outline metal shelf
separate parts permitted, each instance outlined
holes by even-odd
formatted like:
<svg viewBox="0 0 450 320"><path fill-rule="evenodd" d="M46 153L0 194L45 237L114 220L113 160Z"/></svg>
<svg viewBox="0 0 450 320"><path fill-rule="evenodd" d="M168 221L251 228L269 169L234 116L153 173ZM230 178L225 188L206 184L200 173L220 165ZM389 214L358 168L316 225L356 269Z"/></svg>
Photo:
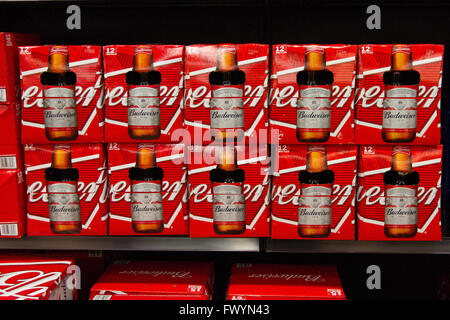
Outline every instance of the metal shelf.
<svg viewBox="0 0 450 320"><path fill-rule="evenodd" d="M348 241L316 240L283 240L267 239L266 244L266 252L281 253L334 253L381 254L450 254L450 238L445 238L441 241L358 241L354 240Z"/></svg>
<svg viewBox="0 0 450 320"><path fill-rule="evenodd" d="M57 250L105 250L128 251L192 251L241 252L260 252L259 238L198 238L176 237L107 237L67 236L55 237L47 236L45 237L26 237L19 239L0 239L0 249L35 249L40 250L44 249Z"/></svg>

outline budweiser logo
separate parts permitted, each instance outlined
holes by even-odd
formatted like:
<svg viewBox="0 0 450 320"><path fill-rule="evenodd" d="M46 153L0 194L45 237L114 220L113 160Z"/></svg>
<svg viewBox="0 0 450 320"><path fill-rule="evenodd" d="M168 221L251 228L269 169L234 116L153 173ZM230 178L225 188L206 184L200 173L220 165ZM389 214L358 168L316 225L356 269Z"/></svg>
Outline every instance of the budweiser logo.
<svg viewBox="0 0 450 320"><path fill-rule="evenodd" d="M166 276L173 278L182 278L186 279L188 278L192 278L190 271L159 271L139 270L124 270L119 272L119 274L124 275L128 275L139 276L143 275L155 277Z"/></svg>
<svg viewBox="0 0 450 320"><path fill-rule="evenodd" d="M110 188L111 201L114 202L124 201L129 202L131 201L131 187L128 181L120 181L110 185L112 186ZM168 181L162 181L162 199L167 199L168 201L172 201L176 200L184 185L184 182L178 181L171 183ZM187 202L187 198L183 198L183 202ZM183 196L186 197L186 195Z"/></svg>
<svg viewBox="0 0 450 320"><path fill-rule="evenodd" d="M385 95L385 90L383 86L373 86L369 88L360 88L356 96L356 104L360 103L362 108L369 108L375 106L379 108L383 108L383 102ZM439 88L436 86L427 87L425 86L419 86L417 94L417 107L425 108L429 108L433 103L439 93Z"/></svg>
<svg viewBox="0 0 450 320"><path fill-rule="evenodd" d="M284 86L286 87L271 89L272 93L270 101L271 105L275 105L277 107L283 107L290 106L297 109L297 102L299 98L299 92L297 86ZM332 88L331 106L337 108L342 108L352 96L352 86L346 86L341 88L340 86L334 85Z"/></svg>
<svg viewBox="0 0 450 320"><path fill-rule="evenodd" d="M357 191L357 201L360 202L365 201L365 205L373 205L377 204L385 206L385 192L383 187L377 186L366 188L360 185ZM424 205L430 205L434 202L439 190L437 187L426 188L422 186L418 188L417 192L418 204L422 203Z"/></svg>
<svg viewBox="0 0 450 320"><path fill-rule="evenodd" d="M18 300L31 299L39 299L39 296L44 295L49 288L44 284L53 283L60 279L61 273L59 272L51 272L47 273L39 270L26 270L22 271L18 271L0 274L0 296L8 296L17 298Z"/></svg>
<svg viewBox="0 0 450 320"><path fill-rule="evenodd" d="M77 190L79 197L80 201L90 202L94 200L100 189L99 203L105 203L108 198L107 177L106 170L101 170L96 182L92 182L86 183L82 181L78 181ZM27 189L28 199L29 203L42 201L46 203L48 202L48 197L47 188L45 182L41 181L35 181L29 185Z"/></svg>
<svg viewBox="0 0 450 320"><path fill-rule="evenodd" d="M286 205L290 203L296 206L300 205L299 204L300 190L300 184L289 184L284 186L280 186L274 185L272 189L272 201L277 202L281 205ZM349 198L352 194L353 189L352 185L347 185L341 186L337 184L334 184L332 194L332 203L338 205L343 205Z"/></svg>
<svg viewBox="0 0 450 320"><path fill-rule="evenodd" d="M264 280L271 279L280 279L288 281L288 280L295 279L302 279L307 282L323 282L326 280L319 274L298 274L294 273L290 274L274 274L268 273L258 274L254 273L256 274L249 274L248 276L249 278L266 279Z"/></svg>
<svg viewBox="0 0 450 320"><path fill-rule="evenodd" d="M103 86L103 76L99 75L96 79L95 85L90 87L76 86L75 89L75 94L76 102L77 106L81 106L85 107L90 105L96 96L98 91L100 94L96 104L96 108L103 109L103 92L101 89ZM42 108L44 107L43 100L43 92L41 86L30 86L23 90L22 94L23 108L31 108L35 106Z"/></svg>

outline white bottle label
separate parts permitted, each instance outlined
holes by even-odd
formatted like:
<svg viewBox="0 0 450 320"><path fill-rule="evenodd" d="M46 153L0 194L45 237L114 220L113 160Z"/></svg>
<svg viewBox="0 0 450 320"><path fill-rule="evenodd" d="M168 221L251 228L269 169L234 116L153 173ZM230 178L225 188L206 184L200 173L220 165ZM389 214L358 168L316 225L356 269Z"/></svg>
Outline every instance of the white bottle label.
<svg viewBox="0 0 450 320"><path fill-rule="evenodd" d="M330 89L316 86L310 86L300 90L300 97L298 101L297 118L297 128L304 129L316 129L316 131L328 131L330 127L331 116L330 109L330 101L331 93Z"/></svg>
<svg viewBox="0 0 450 320"><path fill-rule="evenodd" d="M159 223L163 221L163 207L161 189L161 181L145 182L140 182L132 181L131 206L131 213L132 221L137 222L146 222Z"/></svg>
<svg viewBox="0 0 450 320"><path fill-rule="evenodd" d="M211 129L223 129L244 128L243 94L243 90L235 87L220 87L222 88L212 90L213 97L210 102L210 125Z"/></svg>
<svg viewBox="0 0 450 320"><path fill-rule="evenodd" d="M417 95L417 90L406 87L394 87L390 89L386 89L386 97L383 102L383 114L382 127L388 129L415 129L417 121L417 103L416 99Z"/></svg>
<svg viewBox="0 0 450 320"><path fill-rule="evenodd" d="M302 188L299 204L298 215L298 224L301 226L324 226L331 225L331 187L328 185L308 185Z"/></svg>
<svg viewBox="0 0 450 320"><path fill-rule="evenodd" d="M129 86L127 103L128 107L128 127L143 128L160 125L160 105L159 90L157 87L137 86Z"/></svg>
<svg viewBox="0 0 450 320"><path fill-rule="evenodd" d="M385 218L385 225L398 226L406 226L417 225L418 217L418 201L416 193L416 186L386 186Z"/></svg>
<svg viewBox="0 0 450 320"><path fill-rule="evenodd" d="M242 187L240 183L236 184L226 183L221 184L214 184L213 189L213 216L214 222L227 222L225 223L234 222L245 222L245 198L242 192Z"/></svg>
<svg viewBox="0 0 450 320"><path fill-rule="evenodd" d="M53 87L45 86L44 91L43 108L44 106L44 123L46 128L77 128L77 114L75 96L73 87Z"/></svg>
<svg viewBox="0 0 450 320"><path fill-rule="evenodd" d="M80 210L79 197L76 189L77 187L76 182L48 182L47 185L48 195L49 215L50 221L59 222L74 222L81 221L81 214Z"/></svg>

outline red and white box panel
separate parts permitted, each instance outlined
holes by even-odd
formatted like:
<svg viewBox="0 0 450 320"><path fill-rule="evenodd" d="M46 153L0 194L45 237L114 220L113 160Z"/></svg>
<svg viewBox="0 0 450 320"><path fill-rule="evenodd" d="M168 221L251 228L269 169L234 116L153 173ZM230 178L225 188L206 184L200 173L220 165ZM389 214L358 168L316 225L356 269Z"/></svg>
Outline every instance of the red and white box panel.
<svg viewBox="0 0 450 320"><path fill-rule="evenodd" d="M229 284L227 292L227 300L345 300L346 298L336 267L328 265L294 265L272 264L252 264L238 263L233 265Z"/></svg>
<svg viewBox="0 0 450 320"><path fill-rule="evenodd" d="M279 145L274 151L274 166L271 209L272 214L271 225L271 238L278 239L301 239L308 240L315 239L338 240L355 240L355 191L357 160L357 146L349 145L328 145L324 146L327 168L334 173L334 181L321 184L315 184L307 185L299 180L300 171L305 172L307 169L308 145ZM308 223L308 218L311 222L310 228L315 224L329 228L328 234L304 236L298 229L304 223ZM320 192L308 195L308 188L322 188L329 191L324 193ZM321 200L328 200L327 208L329 212L321 211ZM324 215L323 219L314 218L314 211ZM310 213L300 216L300 209Z"/></svg>
<svg viewBox="0 0 450 320"><path fill-rule="evenodd" d="M368 44L358 46L357 89L355 96L355 132L357 144L388 144L403 143L429 145L438 145L441 141L441 122L440 108L444 46L435 44L388 45Z"/></svg>
<svg viewBox="0 0 450 320"><path fill-rule="evenodd" d="M442 146L405 146L367 145L359 147L359 162L357 187L357 239L362 240L377 240L434 241L441 240L441 210L440 203L441 199Z"/></svg>
<svg viewBox="0 0 450 320"><path fill-rule="evenodd" d="M270 235L270 214L269 210L270 198L270 160L266 143L258 146L239 145L228 147L235 150L236 170L219 173L220 158L223 151L223 145L193 146L188 147L187 157L189 189L189 233L191 237L266 237ZM220 179L215 179L218 175Z"/></svg>
<svg viewBox="0 0 450 320"><path fill-rule="evenodd" d="M48 46L32 46L19 48L20 71L22 92L22 143L38 143L42 144L55 142L68 141L72 143L104 142L104 112L102 56L101 47L88 45L80 46Z"/></svg>
<svg viewBox="0 0 450 320"><path fill-rule="evenodd" d="M186 47L185 62L185 127L190 135L184 139L183 143L187 145L205 145L215 140L220 140L226 136L225 140L235 139L243 143L266 143L268 136L268 100L269 54L269 46L264 44L218 44L214 45L192 45Z"/></svg>
<svg viewBox="0 0 450 320"><path fill-rule="evenodd" d="M31 236L68 235L107 235L108 217L107 209L108 203L108 187L107 166L104 148L103 144L43 145L36 145L30 144L24 146L27 189L27 234Z"/></svg>
<svg viewBox="0 0 450 320"><path fill-rule="evenodd" d="M184 112L182 103L184 80L183 75L184 59L184 47L180 45L111 45L103 47L104 72L105 82L105 142L126 142L131 143L141 141L160 143L175 143L181 140L183 135L183 120ZM153 136L139 135L139 129L147 130L158 126L159 136ZM133 72L137 75L145 73L146 77L133 77ZM134 128L138 135L134 136L133 132Z"/></svg>
<svg viewBox="0 0 450 320"><path fill-rule="evenodd" d="M130 144L108 143L108 165L110 186L109 209L109 235L188 235L188 214L187 171L184 163L185 157L185 145L161 144L151 145L147 143L143 144ZM146 179L131 179L132 171L139 167L137 160L141 147L150 146L155 153L156 167L161 168L163 173L162 179L155 178L150 181ZM162 223L163 227L157 231L147 232L134 228L134 223L149 223L150 218ZM140 185L147 184L159 184L156 189L151 192L138 191Z"/></svg>
<svg viewBox="0 0 450 320"><path fill-rule="evenodd" d="M273 144L276 140L281 144L300 144L317 142L331 144L352 143L354 139L354 110L353 105L355 86L356 54L357 46L353 45L334 44L330 45L298 45L280 44L272 46L271 89L269 121Z"/></svg>
<svg viewBox="0 0 450 320"><path fill-rule="evenodd" d="M206 262L172 261L117 261L109 266L97 282L91 289L90 300L211 300L212 296L213 282L214 272L212 263Z"/></svg>

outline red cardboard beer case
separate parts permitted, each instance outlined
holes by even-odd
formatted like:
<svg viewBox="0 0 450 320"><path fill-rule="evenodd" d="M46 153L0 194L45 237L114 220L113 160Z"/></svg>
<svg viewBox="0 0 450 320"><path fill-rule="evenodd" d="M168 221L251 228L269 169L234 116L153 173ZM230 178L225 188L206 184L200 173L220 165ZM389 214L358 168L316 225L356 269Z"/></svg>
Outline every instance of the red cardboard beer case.
<svg viewBox="0 0 450 320"><path fill-rule="evenodd" d="M25 156L25 167L27 187L27 235L34 236L65 235L61 233L54 233L51 228L52 223L64 225L72 223L78 219L81 221L81 232L71 235L107 235L108 216L107 211L108 182L107 175L107 166L103 144L74 144L69 146L71 157L71 170L77 170L79 176L77 181L64 181L56 182L46 180L46 170L52 167L52 158L56 145L36 145L30 144L24 146ZM52 191L48 192L50 187Z"/></svg>
<svg viewBox="0 0 450 320"><path fill-rule="evenodd" d="M399 46L399 51L403 46L411 58L412 70L417 71L420 77L420 81L417 86L417 80L409 82L404 79L397 78L397 86L392 86L388 80L389 76L389 71L393 70L393 54L397 49L392 45L367 44L358 46L357 89L355 96L355 136L357 144L393 144L384 140L381 134L391 132L401 134L408 131L416 132L412 141L401 141L392 143L403 143L429 145L439 144L441 140L440 124L440 108L443 56L444 46L433 44L415 44Z"/></svg>
<svg viewBox="0 0 450 320"><path fill-rule="evenodd" d="M294 265L272 264L252 264L238 263L233 265L229 285L227 292L227 300L345 300L346 298L337 270L336 266L326 265Z"/></svg>
<svg viewBox="0 0 450 320"><path fill-rule="evenodd" d="M213 284L213 264L208 262L166 261L118 261L109 266L97 282L91 289L90 300L211 300Z"/></svg>
<svg viewBox="0 0 450 320"><path fill-rule="evenodd" d="M20 47L19 52L22 95L22 143L35 143L40 144L55 143L63 141L55 139L49 140L49 135L55 132L63 132L73 130L77 136L66 137L65 141L72 143L88 143L104 141L103 77L101 47L88 45L76 46L45 46ZM50 59L56 53L64 55L68 62L68 66L71 76L64 76L68 73L57 74L52 72L43 83L45 73L49 71Z"/></svg>
<svg viewBox="0 0 450 320"><path fill-rule="evenodd" d="M192 45L186 47L185 64L185 119L184 124L190 136L184 138L183 143L187 145L205 145L211 143L214 132L221 131L238 132L239 141L243 143L266 143L268 136L268 108L267 104L268 92L269 62L269 46L264 44L217 44L215 45ZM238 67L228 75L220 75L222 69L219 64L224 61ZM223 55L228 55L228 58L219 58ZM231 57L236 58L233 63Z"/></svg>
<svg viewBox="0 0 450 320"><path fill-rule="evenodd" d="M49 257L38 257L24 256L4 255L0 257L0 300L76 300L77 296L76 285L72 279L76 271L73 259L56 259Z"/></svg>
<svg viewBox="0 0 450 320"><path fill-rule="evenodd" d="M127 73L133 70L133 62L135 51L140 46L130 45L111 45L103 47L105 87L105 142L132 142L145 141L159 143L175 143L180 140L183 135L183 107L182 103L184 82L183 75L183 66L184 47L180 45L148 45L148 49L151 53L153 61L153 69L160 73L161 80L159 85L134 86L126 83ZM152 97L158 107L157 123L149 122L155 125L159 123L160 127L160 138L144 139L145 140L131 138L129 134L129 128L141 128L145 116L129 114L134 110L127 105L132 102L133 91L138 92L143 90L148 90L143 98L147 98L143 104L137 104L142 108L151 109L149 97Z"/></svg>
<svg viewBox="0 0 450 320"><path fill-rule="evenodd" d="M222 146L214 144L207 146L189 146L187 154L189 190L189 232L191 237L266 237L270 235L270 215L269 211L270 195L270 160L266 144L251 146L238 145L234 147L236 151L238 168L243 170L245 174L245 181L233 184L233 188L238 188L238 202L232 194L229 198L233 203L225 199L221 201L218 197L216 204L213 192L216 187L220 187L220 183L211 182L210 172L217 167L218 159ZM244 222L246 232L238 234L220 234L215 231L215 223L221 223L230 224ZM214 212L216 206L223 213L216 221ZM222 215L226 212L230 213L229 217ZM240 208L238 214L233 208ZM219 196L227 195L226 191L223 195L218 192Z"/></svg>
<svg viewBox="0 0 450 320"><path fill-rule="evenodd" d="M298 45L280 44L272 46L271 91L269 114L270 129L273 141L277 141L281 144L301 144L310 142L300 141L297 137L297 131L307 131L316 132L329 131L329 138L321 143L333 144L352 143L354 139L354 117L353 102L355 86L356 55L357 47L353 45L336 44L328 45L314 45L324 50L326 69L332 72L334 80L331 85L323 86L299 85L297 81L298 73L306 70L305 64L306 54L312 45ZM322 108L317 108L318 103L323 102ZM300 114L304 115L302 120Z"/></svg>
<svg viewBox="0 0 450 320"><path fill-rule="evenodd" d="M12 170L0 170L0 200L3 204L0 210L0 238L19 238L25 235L26 229L26 217L25 212L26 208L25 187L25 179L23 169L14 169Z"/></svg>
<svg viewBox="0 0 450 320"><path fill-rule="evenodd" d="M416 241L441 240L441 227L440 223L441 215L440 203L441 191L441 168L442 146L411 146L410 151L412 162L412 170L418 173L420 180L417 186L411 185L397 186L404 189L408 188L407 193L391 193L389 200L386 194L386 188L395 189L395 186L386 186L383 179L386 172L392 170L392 164L393 146L383 145L367 145L359 147L359 162L357 187L357 236L359 240L395 240ZM408 237L394 237L385 235L386 218L389 208L398 213L392 216L389 225L407 226L417 224L416 235ZM392 201L398 198L399 201Z"/></svg>
<svg viewBox="0 0 450 320"><path fill-rule="evenodd" d="M328 169L334 172L334 181L331 187L331 221L325 221L330 224L331 230L329 236L314 238L300 236L298 231L299 225L299 203L303 196L307 198L302 192L299 176L300 170L306 170L307 156L307 145L278 145L274 153L274 166L271 209L272 214L271 225L271 238L282 239L302 239L307 240L316 239L339 240L355 240L355 191L357 160L357 146L351 145L326 145L326 154ZM312 208L318 207L313 204Z"/></svg>
<svg viewBox="0 0 450 320"><path fill-rule="evenodd" d="M184 164L185 156L185 145L161 144L153 145L156 153L156 163L163 171L163 178L158 190L161 190L162 210L162 216L164 224L164 228L161 232L153 233L138 233L132 228L133 220L132 206L138 204L130 201L133 199L132 190L140 182L132 182L129 177L129 169L135 167L139 143L127 144L110 143L108 146L108 164L110 186L109 211L109 235L188 235L187 184L187 171ZM137 213L140 211L136 211L135 221L139 221L146 216ZM150 209L146 209L145 211L150 217ZM144 208L147 208L145 199L143 199Z"/></svg>

